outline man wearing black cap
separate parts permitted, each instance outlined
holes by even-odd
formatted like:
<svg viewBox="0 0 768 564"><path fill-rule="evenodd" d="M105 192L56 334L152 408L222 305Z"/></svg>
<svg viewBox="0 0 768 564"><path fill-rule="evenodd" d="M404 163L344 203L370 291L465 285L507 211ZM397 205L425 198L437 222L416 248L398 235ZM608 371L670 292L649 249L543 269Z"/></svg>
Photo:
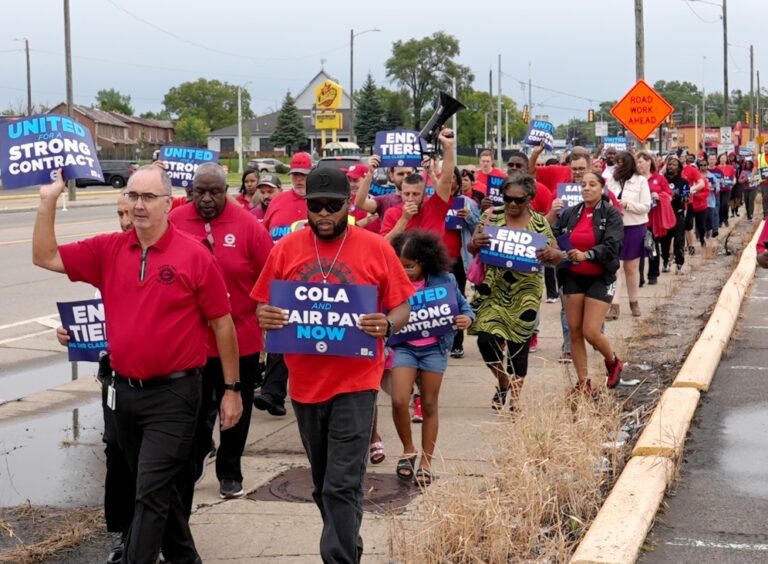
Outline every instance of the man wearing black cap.
<svg viewBox="0 0 768 564"><path fill-rule="evenodd" d="M257 312L262 330L276 330L288 325L286 312L269 304L270 282L274 280L289 280L328 284L332 293L336 284L374 285L378 293L378 312L362 316L357 324L361 330L377 339L377 352L375 358L296 354L283 354L290 378L290 394L302 441L310 463L314 486L313 497L324 521L319 550L324 562L360 562L363 546L359 533L362 517L362 486L372 429L373 414L384 364L383 343L393 332L397 332L408 320L410 309L407 299L413 292L413 287L393 249L384 239L363 229L348 226L350 186L346 175L337 169L314 169L307 177L306 197L309 229L302 229L285 236L274 248L251 294L259 304Z"/></svg>

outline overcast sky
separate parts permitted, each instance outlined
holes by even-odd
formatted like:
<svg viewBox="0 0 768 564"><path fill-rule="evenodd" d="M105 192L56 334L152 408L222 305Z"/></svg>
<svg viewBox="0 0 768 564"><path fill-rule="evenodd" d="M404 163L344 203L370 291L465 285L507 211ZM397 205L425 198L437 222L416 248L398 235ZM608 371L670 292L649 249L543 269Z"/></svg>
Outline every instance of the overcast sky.
<svg viewBox="0 0 768 564"><path fill-rule="evenodd" d="M294 0L289 2L217 0L71 0L71 14L75 103L90 105L99 89L112 88L129 95L137 112L161 110L163 95L172 87L201 77L248 85L254 113L261 114L277 109L287 90L297 94L323 65L327 72L349 87L350 30L381 29L355 37L355 84L358 89L369 71L378 84L387 84L384 66L394 41L422 37L441 30L458 37L462 51L457 61L471 68L476 77L475 89L488 89L488 70L494 69L494 93L497 88L497 56L502 56L502 90L522 105L528 99L518 80L527 80L530 60L533 84L582 97L578 98L533 87L534 114L547 113L558 124L572 116L585 117L591 102L619 98L634 82L634 0L485 0L481 2L391 0L387 2ZM723 89L722 27L719 1L645 0L646 81L685 79L705 86L708 92ZM4 7L0 25L0 108L25 106L26 96L24 45L13 39L26 37L30 40L33 102L53 105L65 99L63 0L26 0ZM755 46L756 70L768 62L760 57L768 52L768 39L755 16L759 0L729 0L730 88L749 89L749 44ZM768 74L763 73L762 83L768 86Z"/></svg>

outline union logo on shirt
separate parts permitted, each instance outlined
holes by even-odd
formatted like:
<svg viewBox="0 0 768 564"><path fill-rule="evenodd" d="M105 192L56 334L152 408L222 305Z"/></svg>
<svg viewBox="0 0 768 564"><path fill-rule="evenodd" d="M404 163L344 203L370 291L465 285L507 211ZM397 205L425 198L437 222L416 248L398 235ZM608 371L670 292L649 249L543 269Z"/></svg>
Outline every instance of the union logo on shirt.
<svg viewBox="0 0 768 564"><path fill-rule="evenodd" d="M225 235L224 240L223 246L226 247L234 248L236 245L236 237L233 233L229 233Z"/></svg>
<svg viewBox="0 0 768 564"><path fill-rule="evenodd" d="M162 265L158 270L158 281L163 284L168 285L172 284L174 282L176 274L176 270L174 266L170 265Z"/></svg>

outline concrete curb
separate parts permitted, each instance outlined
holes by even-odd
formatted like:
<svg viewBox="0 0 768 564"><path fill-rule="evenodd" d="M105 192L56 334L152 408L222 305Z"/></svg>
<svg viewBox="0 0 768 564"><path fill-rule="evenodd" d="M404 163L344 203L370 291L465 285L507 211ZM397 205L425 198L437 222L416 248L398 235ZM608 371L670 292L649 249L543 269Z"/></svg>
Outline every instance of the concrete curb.
<svg viewBox="0 0 768 564"><path fill-rule="evenodd" d="M628 564L636 561L668 486L673 479L676 460L682 455L684 442L702 391L707 392L734 328L743 299L754 275L756 266L755 246L762 228L762 221L740 258L739 262L723 288L708 322L684 363L671 387L666 390L633 451L630 459L571 560L571 564Z"/></svg>

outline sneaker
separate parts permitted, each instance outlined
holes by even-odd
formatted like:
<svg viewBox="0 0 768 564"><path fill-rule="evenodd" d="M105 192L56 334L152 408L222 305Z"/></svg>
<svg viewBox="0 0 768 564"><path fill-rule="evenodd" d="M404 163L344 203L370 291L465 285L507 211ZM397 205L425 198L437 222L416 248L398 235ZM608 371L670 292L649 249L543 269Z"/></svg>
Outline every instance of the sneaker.
<svg viewBox="0 0 768 564"><path fill-rule="evenodd" d="M651 285L655 285L658 283L657 278L653 277L655 278L649 278L648 280L648 284Z"/></svg>
<svg viewBox="0 0 768 564"><path fill-rule="evenodd" d="M420 396L415 396L413 403L413 409L412 422L419 423L423 422L423 416Z"/></svg>
<svg viewBox="0 0 768 564"><path fill-rule="evenodd" d="M533 353L538 351L538 334L534 333L531 338L529 344L529 352Z"/></svg>
<svg viewBox="0 0 768 564"><path fill-rule="evenodd" d="M260 410L265 411L274 416L285 416L287 412L283 403L282 402L278 403L269 394L260 394L253 399L254 407Z"/></svg>
<svg viewBox="0 0 768 564"><path fill-rule="evenodd" d="M222 479L220 482L220 499L233 499L241 497L245 495L241 482L233 479Z"/></svg>
<svg viewBox="0 0 768 564"><path fill-rule="evenodd" d="M503 409L506 402L507 395L509 388L502 390L497 387L492 400L492 407L495 411L499 411Z"/></svg>
<svg viewBox="0 0 768 564"><path fill-rule="evenodd" d="M464 356L464 352L463 348L456 348L451 350L450 354L451 358L458 359L463 358Z"/></svg>
<svg viewBox="0 0 768 564"><path fill-rule="evenodd" d="M121 537L119 541L112 547L107 557L106 562L108 564L119 564L122 560L123 555L124 551L124 539Z"/></svg>
<svg viewBox="0 0 768 564"><path fill-rule="evenodd" d="M668 261L664 261L663 265L662 270L663 273L667 273L670 272L670 262Z"/></svg>
<svg viewBox="0 0 768 564"><path fill-rule="evenodd" d="M676 269L675 273L676 275L680 275L682 273L683 269L683 265L681 264L676 264Z"/></svg>
<svg viewBox="0 0 768 564"><path fill-rule="evenodd" d="M608 372L608 378L606 384L608 388L615 388L618 384L620 380L620 376L622 371L623 365L622 361L614 354L614 357L612 361L605 361L605 365Z"/></svg>
<svg viewBox="0 0 768 564"><path fill-rule="evenodd" d="M559 299L557 298L548 297L547 299L546 297L546 303L555 303L559 301Z"/></svg>
<svg viewBox="0 0 768 564"><path fill-rule="evenodd" d="M559 359L559 363L562 364L568 364L573 362L572 354L569 352L562 352Z"/></svg>

